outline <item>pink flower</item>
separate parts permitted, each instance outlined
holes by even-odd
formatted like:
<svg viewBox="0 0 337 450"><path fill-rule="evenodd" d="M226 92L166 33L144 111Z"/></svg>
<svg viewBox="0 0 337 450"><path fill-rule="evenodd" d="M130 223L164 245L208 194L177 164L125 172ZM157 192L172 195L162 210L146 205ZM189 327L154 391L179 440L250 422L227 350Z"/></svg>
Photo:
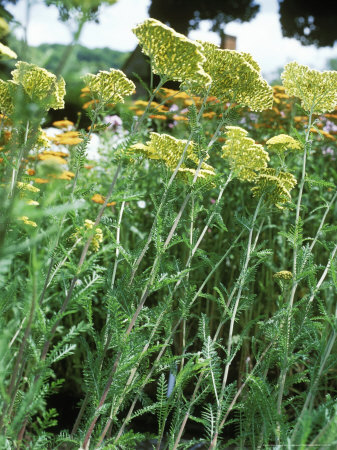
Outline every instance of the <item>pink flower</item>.
<svg viewBox="0 0 337 450"><path fill-rule="evenodd" d="M104 117L104 123L109 124L108 129L116 131L116 130L122 126L122 119L117 115L109 115Z"/></svg>

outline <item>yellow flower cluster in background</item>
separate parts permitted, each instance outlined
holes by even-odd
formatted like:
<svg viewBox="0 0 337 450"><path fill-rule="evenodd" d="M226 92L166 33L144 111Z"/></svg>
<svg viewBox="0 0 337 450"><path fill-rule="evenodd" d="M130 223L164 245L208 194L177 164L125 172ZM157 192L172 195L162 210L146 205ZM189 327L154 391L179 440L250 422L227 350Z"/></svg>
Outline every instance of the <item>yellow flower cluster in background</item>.
<svg viewBox="0 0 337 450"><path fill-rule="evenodd" d="M227 126L225 135L226 137L226 142L222 149L222 157L228 159L231 170L233 170L237 178L242 181L253 181L256 177L258 172L267 167L267 163L269 159L268 153L263 148L260 144L256 144L253 139L247 137L248 132L244 128L233 126Z"/></svg>
<svg viewBox="0 0 337 450"><path fill-rule="evenodd" d="M100 194L96 193L96 195L95 193L91 199L94 203L100 204L104 204L106 198L104 197ZM109 202L108 204L107 202L107 207L116 205L116 202Z"/></svg>
<svg viewBox="0 0 337 450"><path fill-rule="evenodd" d="M114 69L110 69L110 71L101 71L96 75L88 74L83 77L91 96L97 100L109 103L123 103L125 97L131 95L135 90L135 86L133 82L127 78L122 71Z"/></svg>
<svg viewBox="0 0 337 450"><path fill-rule="evenodd" d="M152 101L149 107L149 118L163 120L167 120L167 116L166 114L168 110L168 107L162 104L160 104L154 101ZM139 116L143 115L148 104L148 102L141 100L136 100L130 108L130 110L134 111L135 115Z"/></svg>
<svg viewBox="0 0 337 450"><path fill-rule="evenodd" d="M79 144L83 140L80 136L79 132L77 131L68 131L59 134L53 137L48 138L55 144L58 145L75 145Z"/></svg>
<svg viewBox="0 0 337 450"><path fill-rule="evenodd" d="M296 62L291 62L286 65L281 77L287 94L298 97L301 101L301 105L306 111L318 114L334 111L337 106L337 71L330 71L320 72L303 65L301 65Z"/></svg>
<svg viewBox="0 0 337 450"><path fill-rule="evenodd" d="M137 37L142 48L143 53L150 57L152 69L153 73L169 78L167 79L183 82L196 82L205 86L209 84L211 80L204 70L203 65L205 58L203 54L201 45L191 40L155 19L149 18L132 30Z"/></svg>
<svg viewBox="0 0 337 450"><path fill-rule="evenodd" d="M88 231L93 230L94 230L94 232L90 245L90 249L95 251L96 252L100 249L100 245L103 241L103 232L101 228L99 227L94 228L95 223L92 221L88 219L86 219L83 226L77 228L77 232L72 235L72 240L77 240L80 236L87 237L88 235Z"/></svg>
<svg viewBox="0 0 337 450"><path fill-rule="evenodd" d="M18 189L22 191L26 191L36 193L40 191L40 189L36 187L31 184L22 182L17 182L17 185Z"/></svg>
<svg viewBox="0 0 337 450"><path fill-rule="evenodd" d="M29 220L30 219L26 216L21 216L23 217L19 217L19 220L23 222L23 223L32 227L37 227L37 223L33 221Z"/></svg>
<svg viewBox="0 0 337 450"><path fill-rule="evenodd" d="M55 127L58 128L63 128L67 129L73 127L74 125L75 124L71 121L67 119L65 119L61 120L55 121L51 124Z"/></svg>

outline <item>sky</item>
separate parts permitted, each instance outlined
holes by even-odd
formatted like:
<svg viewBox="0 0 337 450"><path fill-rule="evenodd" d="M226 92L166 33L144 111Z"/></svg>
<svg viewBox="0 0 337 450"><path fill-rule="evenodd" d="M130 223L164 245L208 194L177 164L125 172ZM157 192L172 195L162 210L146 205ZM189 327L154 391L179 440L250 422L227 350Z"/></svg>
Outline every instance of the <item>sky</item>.
<svg viewBox="0 0 337 450"><path fill-rule="evenodd" d="M282 37L279 21L277 0L256 0L261 5L260 11L252 21L244 23L231 23L226 26L226 33L237 37L237 50L250 53L260 66L265 77L270 81L277 76L277 72L288 62L295 61L319 70L324 70L328 59L337 57L337 43L333 48L327 47L318 49L313 46L302 46L297 40ZM104 47L122 51L131 51L137 46L137 40L130 29L148 17L148 8L151 0L119 0L114 6L101 6L100 24L88 23L84 27L80 40L81 44L91 48ZM71 39L71 32L68 26L58 20L58 12L55 6L46 7L41 0L29 1L34 4L31 8L28 29L28 43L34 46L43 43L59 43L68 44ZM200 30L190 32L189 38L206 40L219 45L219 38L217 34L208 31L209 24L206 20L202 25ZM19 0L17 4L8 6L10 11L19 22L25 23L27 0ZM22 31L18 27L16 32L19 36Z"/></svg>

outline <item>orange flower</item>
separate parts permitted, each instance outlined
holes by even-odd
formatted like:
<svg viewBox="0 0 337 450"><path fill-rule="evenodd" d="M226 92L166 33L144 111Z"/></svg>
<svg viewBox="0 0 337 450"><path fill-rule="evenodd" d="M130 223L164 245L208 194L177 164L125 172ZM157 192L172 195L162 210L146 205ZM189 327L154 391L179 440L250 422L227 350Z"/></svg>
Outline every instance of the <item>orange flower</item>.
<svg viewBox="0 0 337 450"><path fill-rule="evenodd" d="M68 153L60 151L52 151L48 150L41 153L45 155L46 155L62 157L68 157L69 155Z"/></svg>
<svg viewBox="0 0 337 450"><path fill-rule="evenodd" d="M53 175L54 178L64 180L70 180L76 175L72 172L68 171L64 171L59 175Z"/></svg>
<svg viewBox="0 0 337 450"><path fill-rule="evenodd" d="M212 111L204 113L203 114L202 116L205 118L207 118L211 119L215 117L216 115L216 113Z"/></svg>
<svg viewBox="0 0 337 450"><path fill-rule="evenodd" d="M149 118L154 119L163 120L167 120L167 117L164 115L156 114L158 115L154 114L151 114L153 115L149 115Z"/></svg>
<svg viewBox="0 0 337 450"><path fill-rule="evenodd" d="M213 96L211 96L207 98L207 102L219 103L219 99L218 101L217 97Z"/></svg>
<svg viewBox="0 0 337 450"><path fill-rule="evenodd" d="M308 119L307 118L306 116L295 116L294 119L295 122L300 122Z"/></svg>
<svg viewBox="0 0 337 450"><path fill-rule="evenodd" d="M61 157L52 155L40 154L38 155L38 159L43 161L47 160L53 163L60 164L62 165L67 164L67 161Z"/></svg>
<svg viewBox="0 0 337 450"><path fill-rule="evenodd" d="M73 126L74 124L73 122L66 119L62 120L61 120L53 122L52 125L58 128L68 128L69 126Z"/></svg>
<svg viewBox="0 0 337 450"><path fill-rule="evenodd" d="M79 132L75 131L68 131L70 132L65 132L54 137L51 137L50 140L51 140L57 145L76 145L82 142L82 138L79 137Z"/></svg>
<svg viewBox="0 0 337 450"><path fill-rule="evenodd" d="M82 108L84 109L88 109L91 106L93 106L98 103L98 100L97 99L93 99L89 101L87 101L87 102L83 104Z"/></svg>
<svg viewBox="0 0 337 450"><path fill-rule="evenodd" d="M184 116L174 115L173 118L174 120L179 121L188 121L188 118Z"/></svg>
<svg viewBox="0 0 337 450"><path fill-rule="evenodd" d="M84 94L89 94L90 92L90 90L88 86L87 86L83 88L82 87L81 92Z"/></svg>
<svg viewBox="0 0 337 450"><path fill-rule="evenodd" d="M334 119L337 120L337 114L331 113L333 114L326 113L324 116L330 119Z"/></svg>
<svg viewBox="0 0 337 450"><path fill-rule="evenodd" d="M334 136L327 132L323 130L321 130L318 132L315 128L311 128L310 131L314 133L319 133L321 134L325 137L331 140L336 140L335 136Z"/></svg>
<svg viewBox="0 0 337 450"><path fill-rule="evenodd" d="M99 204L103 204L104 203L106 198L104 197L100 194L96 193L96 195L95 193L91 199L94 202ZM112 206L116 205L116 202L111 202L106 204L108 205L106 206Z"/></svg>
<svg viewBox="0 0 337 450"><path fill-rule="evenodd" d="M27 169L27 174L31 176L35 175L35 170L33 169Z"/></svg>

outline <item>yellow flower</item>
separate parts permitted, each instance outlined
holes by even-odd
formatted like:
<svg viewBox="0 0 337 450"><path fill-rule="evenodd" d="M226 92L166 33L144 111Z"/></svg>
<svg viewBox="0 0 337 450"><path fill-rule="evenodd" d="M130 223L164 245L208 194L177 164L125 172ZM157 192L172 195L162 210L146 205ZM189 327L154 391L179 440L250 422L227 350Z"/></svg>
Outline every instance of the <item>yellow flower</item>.
<svg viewBox="0 0 337 450"><path fill-rule="evenodd" d="M135 86L133 82L127 78L122 71L114 69L110 69L110 72L105 71L101 71L96 75L88 74L83 77L86 84L90 91L90 94L95 98L105 102L116 103L124 103L124 97L131 95L135 90Z"/></svg>
<svg viewBox="0 0 337 450"><path fill-rule="evenodd" d="M56 179L67 180L69 181L70 180L73 178L74 178L75 174L73 172L69 171L63 171L60 175L56 175L55 177Z"/></svg>
<svg viewBox="0 0 337 450"><path fill-rule="evenodd" d="M209 84L211 80L204 70L203 65L205 58L202 53L202 48L200 44L191 40L155 19L149 18L132 30L137 37L144 53L151 58L153 72L158 75L165 76L169 79L184 82L194 81L203 84L204 86Z"/></svg>
<svg viewBox="0 0 337 450"><path fill-rule="evenodd" d="M40 189L36 187L31 184L22 182L17 182L17 188L23 191L27 191L31 192L36 193L40 191Z"/></svg>
<svg viewBox="0 0 337 450"><path fill-rule="evenodd" d="M266 200L267 201L274 204L280 209L284 209L284 204L291 200L290 192L297 183L295 178L290 172L281 172L277 173L276 169L272 168L267 168L260 171L260 172L254 181L255 185L251 190L254 196L259 196L264 195Z"/></svg>
<svg viewBox="0 0 337 450"><path fill-rule="evenodd" d="M34 227L37 227L37 223L33 221L29 220L30 219L26 216L22 216L22 217L17 218L25 223L24 224Z"/></svg>
<svg viewBox="0 0 337 450"><path fill-rule="evenodd" d="M176 168L181 157L186 147L185 157L180 169L180 174L183 175L183 179L190 179L189 175L194 175L199 164L199 160L194 150L195 144L186 140L178 139L166 134L159 134L155 132L150 132L150 141L148 141L146 145L142 144L136 144L130 148L131 152L141 154L150 159L161 160L172 170ZM198 174L198 178L203 179L215 175L215 171L213 167L203 162Z"/></svg>
<svg viewBox="0 0 337 450"><path fill-rule="evenodd" d="M67 161L61 157L43 153L38 155L38 159L43 161L47 161L51 163L64 165L67 164Z"/></svg>
<svg viewBox="0 0 337 450"><path fill-rule="evenodd" d="M34 200L31 199L27 201L26 204L32 206L38 206L39 204L40 203Z"/></svg>
<svg viewBox="0 0 337 450"><path fill-rule="evenodd" d="M74 126L74 124L73 122L66 119L63 120L55 121L51 124L55 127L60 128L67 128L71 126Z"/></svg>
<svg viewBox="0 0 337 450"><path fill-rule="evenodd" d="M278 272L273 275L273 278L277 279L286 280L290 280L294 277L293 276L292 272L284 270L279 272Z"/></svg>
<svg viewBox="0 0 337 450"><path fill-rule="evenodd" d="M226 126L226 143L222 147L222 157L228 159L231 168L239 180L244 181L253 181L256 177L259 171L267 167L267 163L269 159L268 153L263 148L260 144L256 144L253 139L247 137L248 132L241 127L231 126Z"/></svg>
<svg viewBox="0 0 337 450"><path fill-rule="evenodd" d="M16 64L16 69L12 72L13 82L22 86L26 94L36 103L47 110L51 108L54 109L61 109L64 107L65 85L64 79L61 76L58 81L55 75L43 68L38 67L38 66L21 61Z"/></svg>
<svg viewBox="0 0 337 450"><path fill-rule="evenodd" d="M286 65L284 71L281 75L287 94L298 97L301 101L301 106L307 111L316 114L320 114L334 111L337 105L337 71L330 71L320 72L316 70L310 69L307 66L301 65L296 62L291 62Z"/></svg>
<svg viewBox="0 0 337 450"><path fill-rule="evenodd" d="M96 193L96 195L95 193L91 199L94 202L99 204L103 204L104 203L106 198L104 197L100 194ZM116 205L116 202L111 202L106 204L108 205L106 206L112 206Z"/></svg>
<svg viewBox="0 0 337 450"><path fill-rule="evenodd" d="M205 72L208 73L212 80L211 88L209 92L210 96L215 97L223 102L233 101L249 107L252 111L261 111L272 107L273 99L273 92L271 86L262 78L259 66L248 53L242 53L232 50L224 50L219 48L215 45L207 42L202 42L203 52L206 57L206 61L204 65ZM205 86L200 83L193 86L200 95L205 94Z"/></svg>
<svg viewBox="0 0 337 450"><path fill-rule="evenodd" d="M18 88L19 86L11 80L7 81L2 81L4 80L0 79L0 109L4 114L9 115L13 112L14 108L14 105L17 94Z"/></svg>
<svg viewBox="0 0 337 450"><path fill-rule="evenodd" d="M0 58L16 59L17 58L17 54L4 44L0 43Z"/></svg>
<svg viewBox="0 0 337 450"><path fill-rule="evenodd" d="M78 131L69 131L57 135L53 137L50 137L50 140L54 142L57 145L76 145L82 142L82 138L80 136Z"/></svg>
<svg viewBox="0 0 337 450"><path fill-rule="evenodd" d="M103 242L103 232L101 228L97 227L95 230L93 238L90 245L93 249L93 250L97 252L99 250L100 244L101 243ZM84 225L85 229L90 230L92 230L94 226L94 222L88 219L86 219L84 223Z"/></svg>
<svg viewBox="0 0 337 450"><path fill-rule="evenodd" d="M153 119L162 120L167 120L167 117L165 115L159 114L151 114L150 116L149 114L149 118Z"/></svg>
<svg viewBox="0 0 337 450"><path fill-rule="evenodd" d="M288 135L284 134L280 134L280 135L275 136L270 139L266 142L266 144L269 150L274 151L279 153L283 153L288 150L296 151L300 151L303 150L301 143L292 137Z"/></svg>
<svg viewBox="0 0 337 450"><path fill-rule="evenodd" d="M70 154L61 151L57 151L47 150L42 153L45 155L47 155L61 157L68 157L69 155Z"/></svg>

